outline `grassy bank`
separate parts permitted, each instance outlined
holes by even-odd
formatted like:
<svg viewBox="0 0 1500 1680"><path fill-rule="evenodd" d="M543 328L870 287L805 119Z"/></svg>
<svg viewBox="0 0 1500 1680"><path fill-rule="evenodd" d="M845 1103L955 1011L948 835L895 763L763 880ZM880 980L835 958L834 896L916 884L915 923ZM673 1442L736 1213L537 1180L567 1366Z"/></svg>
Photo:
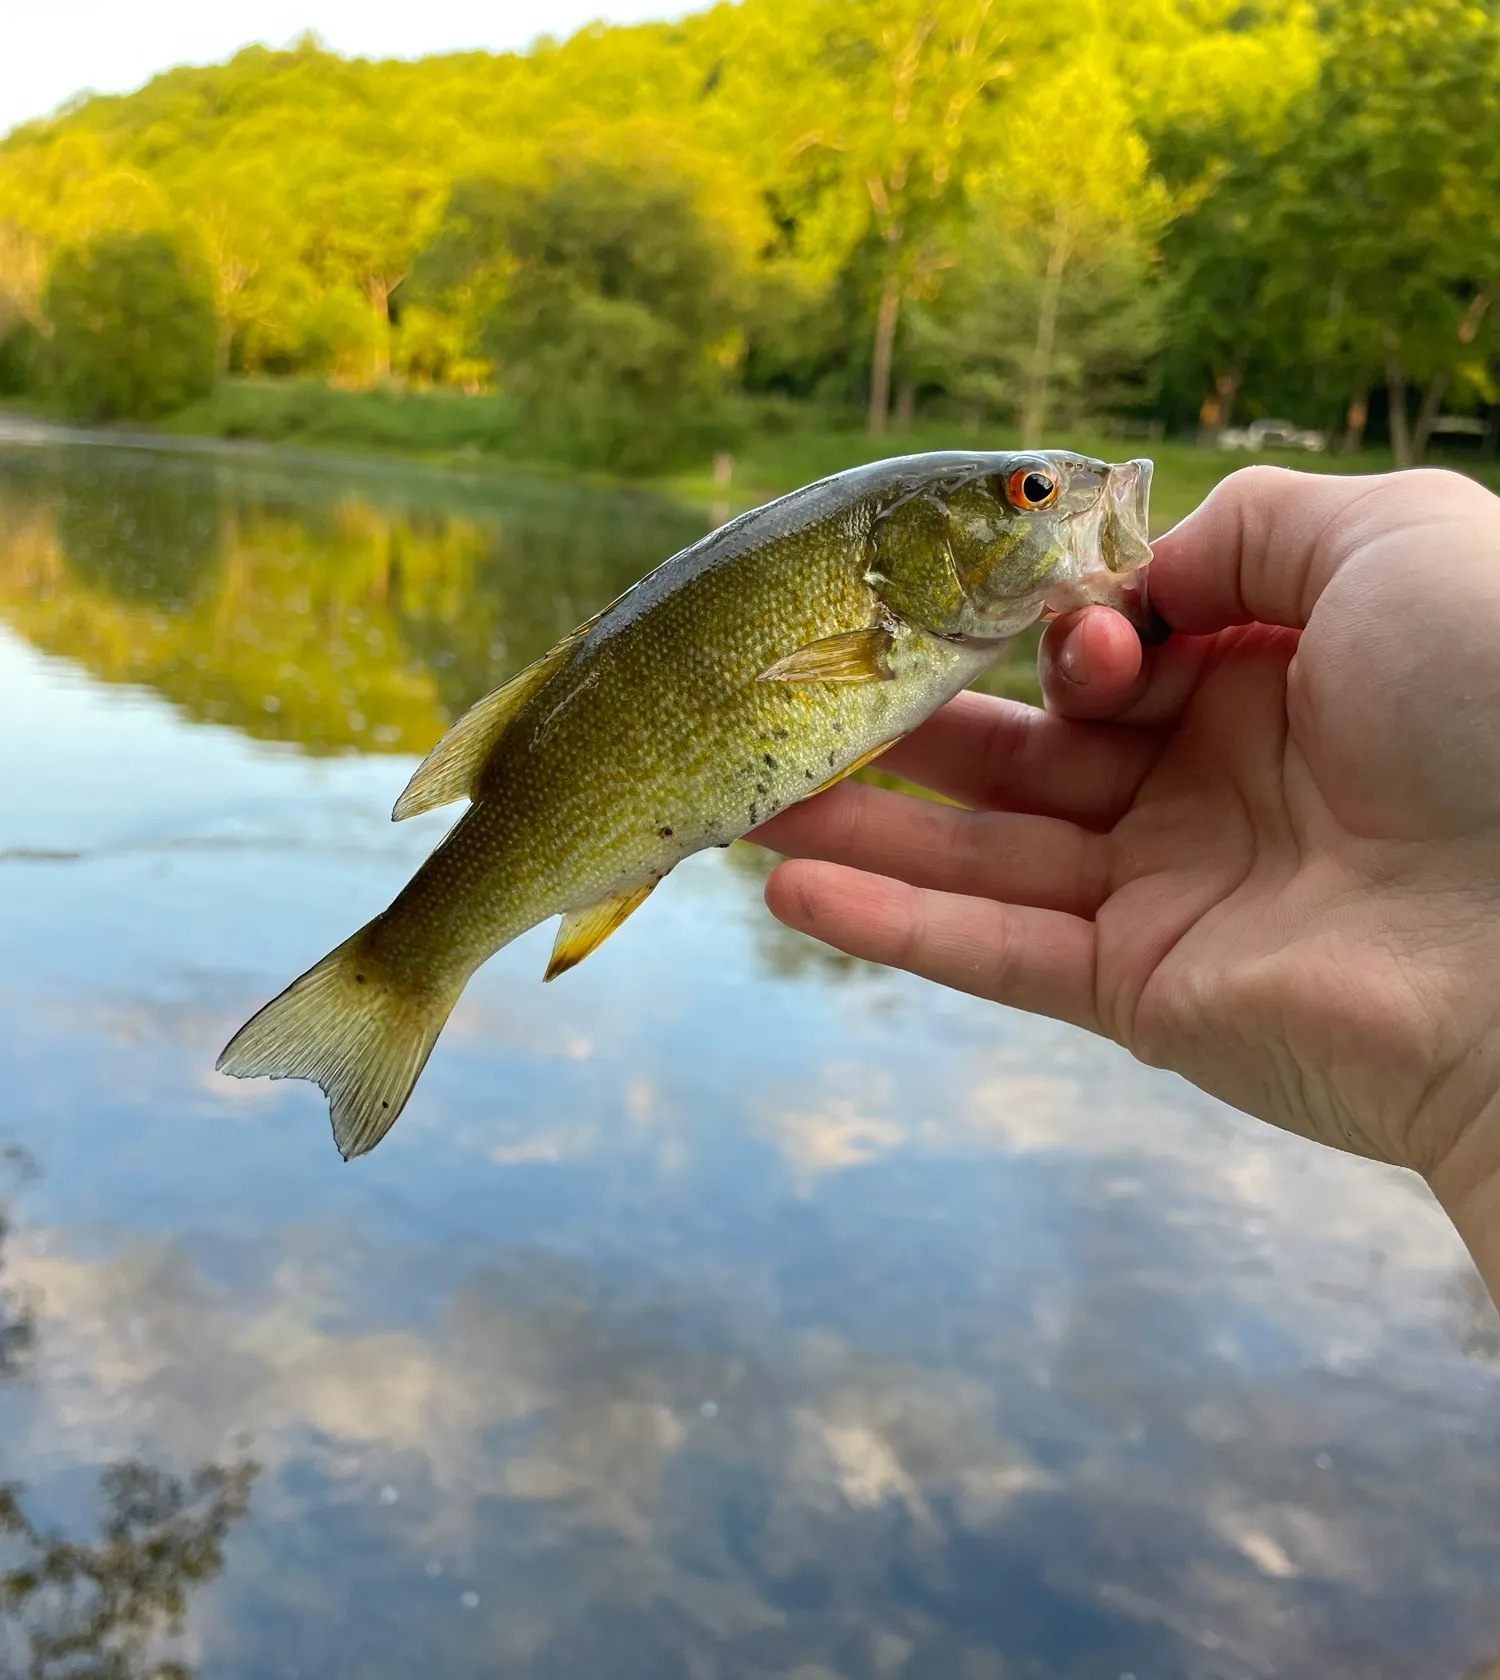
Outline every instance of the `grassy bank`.
<svg viewBox="0 0 1500 1680"><path fill-rule="evenodd" d="M954 425L922 420L907 431L874 439L853 423L840 426L815 425L751 436L735 458L730 499L743 498L743 504L786 492L825 474L890 455L954 448L1019 449L1023 444L1019 431L995 425L973 435ZM1110 460L1147 456L1155 463L1151 500L1153 532L1161 533L1192 510L1224 476L1256 460L1304 470L1335 473L1374 473L1392 470L1394 463L1387 450L1365 450L1354 456L1269 451L1257 456L1204 448L1191 441L1112 436L1096 429L1060 430L1047 438L1047 444ZM1500 492L1500 463L1453 459L1431 463L1457 468ZM706 504L716 500L715 486L708 474L690 474L675 480L678 492Z"/></svg>
<svg viewBox="0 0 1500 1680"><path fill-rule="evenodd" d="M415 391L395 386L364 390L337 389L317 380L301 379L223 380L210 396L162 422L161 430L179 434L358 449L387 450L424 457L501 455L514 457L524 441L512 409L503 398L443 390Z"/></svg>
<svg viewBox="0 0 1500 1680"><path fill-rule="evenodd" d="M555 475L567 466L528 454L526 432L504 397L392 387L360 391L337 389L315 380L226 380L205 400L159 424L163 432L316 448L382 452L471 468L489 462L535 466ZM715 510L721 517L852 465L894 454L951 448L1020 448L1019 433L999 425L974 431L930 419L877 439L868 437L855 414L763 403L745 405L727 483L716 481L709 464L654 481L664 492ZM1113 437L1089 429L1060 432L1048 441L1108 459L1144 454L1154 459L1153 525L1159 532L1182 517L1225 475L1248 462L1247 455L1203 449L1188 441ZM1353 457L1273 453L1260 457L1307 470L1337 472L1379 472L1393 465L1387 453L1372 449ZM1458 459L1445 462L1500 490L1500 463Z"/></svg>

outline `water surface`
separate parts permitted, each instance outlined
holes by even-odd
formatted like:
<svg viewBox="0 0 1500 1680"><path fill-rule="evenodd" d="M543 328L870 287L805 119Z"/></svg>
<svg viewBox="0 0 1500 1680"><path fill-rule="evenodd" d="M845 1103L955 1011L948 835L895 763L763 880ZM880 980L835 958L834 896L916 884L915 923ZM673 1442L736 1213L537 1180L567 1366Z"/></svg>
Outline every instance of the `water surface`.
<svg viewBox="0 0 1500 1680"><path fill-rule="evenodd" d="M920 1680L1460 1676L1500 1650L1500 1326L1444 1222L1414 1180L1281 1138L1085 1036L831 956L768 921L750 848L693 859L586 965L543 989L548 928L501 952L468 990L404 1118L374 1156L343 1166L312 1087L220 1080L212 1058L244 1015L386 902L445 826L445 814L392 827L389 805L446 720L703 528L695 516L647 497L348 464L74 444L13 429L0 454L0 1197L0 1570L0 1673L152 1675L168 1659L207 1678L515 1675L520 1680Z"/></svg>

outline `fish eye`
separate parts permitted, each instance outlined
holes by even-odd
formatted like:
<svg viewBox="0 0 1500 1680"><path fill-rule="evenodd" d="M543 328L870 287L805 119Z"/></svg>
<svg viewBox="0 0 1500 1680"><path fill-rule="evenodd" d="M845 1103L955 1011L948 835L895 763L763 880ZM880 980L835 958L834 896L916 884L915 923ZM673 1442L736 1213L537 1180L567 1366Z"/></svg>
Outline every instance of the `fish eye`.
<svg viewBox="0 0 1500 1680"><path fill-rule="evenodd" d="M1035 466L1020 468L1011 473L1006 483L1006 492L1012 504L1023 511L1038 511L1051 505L1058 495L1059 485L1057 476L1049 470Z"/></svg>

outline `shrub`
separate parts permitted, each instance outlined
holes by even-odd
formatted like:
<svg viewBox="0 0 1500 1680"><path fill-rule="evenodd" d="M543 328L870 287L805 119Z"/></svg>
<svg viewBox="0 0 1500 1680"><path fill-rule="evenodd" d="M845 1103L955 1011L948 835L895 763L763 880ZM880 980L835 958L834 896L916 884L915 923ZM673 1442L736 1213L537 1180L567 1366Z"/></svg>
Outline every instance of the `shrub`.
<svg viewBox="0 0 1500 1680"><path fill-rule="evenodd" d="M62 251L54 264L43 304L54 329L49 355L51 381L67 410L82 418L143 418L176 410L207 393L213 386L218 328L208 275L166 233L112 231Z"/></svg>
<svg viewBox="0 0 1500 1680"><path fill-rule="evenodd" d="M21 318L0 325L0 396L22 395L33 388L40 359L41 335L31 321Z"/></svg>

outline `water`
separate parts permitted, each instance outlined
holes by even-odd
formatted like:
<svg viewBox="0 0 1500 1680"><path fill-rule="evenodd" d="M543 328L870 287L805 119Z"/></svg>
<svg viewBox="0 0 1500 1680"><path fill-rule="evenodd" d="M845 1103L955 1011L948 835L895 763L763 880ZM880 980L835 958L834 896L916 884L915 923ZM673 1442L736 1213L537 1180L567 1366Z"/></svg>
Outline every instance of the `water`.
<svg viewBox="0 0 1500 1680"><path fill-rule="evenodd" d="M368 467L79 445L14 430L0 451L0 1195L0 1570L0 1673L145 1675L167 1659L207 1677L519 1676L521 1680L968 1680L1460 1675L1500 1650L1500 1327L1444 1222L1414 1180L1280 1138L1087 1037L830 956L768 921L750 848L694 859L577 973L541 987L550 929L528 935L485 968L457 1012L407 1114L373 1157L343 1166L312 1087L220 1080L212 1058L246 1013L385 902L442 830L443 815L392 827L388 807L445 720L701 528L689 513L640 497Z"/></svg>

